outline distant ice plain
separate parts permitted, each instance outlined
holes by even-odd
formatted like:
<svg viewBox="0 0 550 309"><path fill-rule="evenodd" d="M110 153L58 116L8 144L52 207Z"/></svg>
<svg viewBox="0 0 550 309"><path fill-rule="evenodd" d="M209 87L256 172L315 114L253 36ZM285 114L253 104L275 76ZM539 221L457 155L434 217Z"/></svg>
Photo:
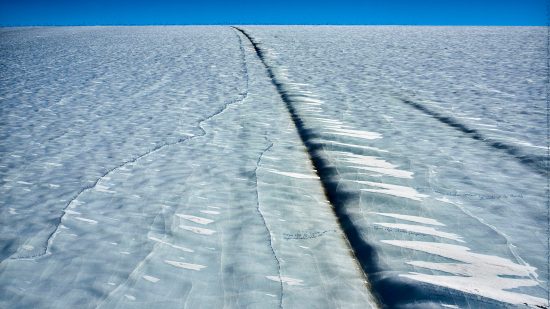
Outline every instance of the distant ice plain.
<svg viewBox="0 0 550 309"><path fill-rule="evenodd" d="M21 308L112 307L274 307L363 308L382 304L394 307L482 307L547 305L548 283L545 175L517 158L545 156L544 29L524 27L242 27L259 43L276 81L282 84L305 127L316 137L311 142L321 146L321 154L337 171L338 193L353 196L345 203L345 213L374 252L372 261L357 261L338 222L291 117L251 43L244 35L229 27L81 27L0 29L2 133L0 170L2 174L0 229L0 306ZM518 149L516 158L445 123L444 116L486 137ZM405 101L427 107L431 115Z"/></svg>

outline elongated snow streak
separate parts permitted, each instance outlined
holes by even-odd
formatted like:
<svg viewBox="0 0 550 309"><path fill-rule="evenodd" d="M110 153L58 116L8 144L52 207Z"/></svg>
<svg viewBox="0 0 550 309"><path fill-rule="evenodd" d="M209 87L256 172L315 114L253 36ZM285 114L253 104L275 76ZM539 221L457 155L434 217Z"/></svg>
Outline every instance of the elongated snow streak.
<svg viewBox="0 0 550 309"><path fill-rule="evenodd" d="M283 308L283 281L281 275L281 264L273 246L273 239L271 231L268 226L264 215L262 211L261 212L259 197L257 172L261 163L263 155L273 147L273 143L266 138L266 140L270 143L268 147L264 149L258 158L254 172L256 184L256 191L257 205L256 209L260 216L267 232L269 236L269 245L277 265L278 275L278 280L280 283L280 287L279 308Z"/></svg>
<svg viewBox="0 0 550 309"><path fill-rule="evenodd" d="M237 97L225 102L220 108L210 115L198 121L198 127L200 131L197 135L191 136L181 137L177 140L172 142L167 142L157 145L153 148L128 160L123 162L116 166L111 168L105 172L91 184L83 187L64 207L60 216L55 219L55 227L52 232L48 235L47 239L42 251L35 255L27 256L10 257L9 259L16 260L36 259L50 254L50 247L52 243L59 231L60 226L64 217L67 213L68 208L75 203L82 194L97 187L101 180L120 169L128 165L136 162L167 147L177 145L188 141L189 140L206 135L206 131L201 124L223 113L230 105L244 101L248 97L249 81L249 74L246 60L246 56L241 37L235 32L238 39L241 56L242 70L245 82L245 88L239 93Z"/></svg>

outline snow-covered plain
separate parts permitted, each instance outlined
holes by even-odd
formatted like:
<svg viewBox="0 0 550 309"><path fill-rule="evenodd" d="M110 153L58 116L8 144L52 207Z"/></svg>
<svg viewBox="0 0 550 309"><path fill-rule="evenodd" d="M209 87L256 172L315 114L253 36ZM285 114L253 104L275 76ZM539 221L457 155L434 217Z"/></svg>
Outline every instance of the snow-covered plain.
<svg viewBox="0 0 550 309"><path fill-rule="evenodd" d="M0 28L0 175L0 308L112 308L117 307L253 308L484 307L548 307L548 215L546 201L545 29L524 27L244 27L136 27Z"/></svg>

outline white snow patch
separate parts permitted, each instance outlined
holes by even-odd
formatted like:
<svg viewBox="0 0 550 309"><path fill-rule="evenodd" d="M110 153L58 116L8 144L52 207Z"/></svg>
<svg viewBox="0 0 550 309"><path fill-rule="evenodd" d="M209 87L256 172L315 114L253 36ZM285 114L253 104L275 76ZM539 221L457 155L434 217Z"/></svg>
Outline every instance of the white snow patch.
<svg viewBox="0 0 550 309"><path fill-rule="evenodd" d="M202 210L199 212L206 214L217 215L221 213L218 211L206 210Z"/></svg>
<svg viewBox="0 0 550 309"><path fill-rule="evenodd" d="M164 260L164 262L172 266L180 268L194 270L199 271L202 269L208 267L206 266L197 264L187 263L175 261L168 260Z"/></svg>
<svg viewBox="0 0 550 309"><path fill-rule="evenodd" d="M397 169L391 169L375 167L361 166L349 166L349 167L373 172L382 174L384 175L399 178L410 179L414 178L411 176L415 173L411 172Z"/></svg>
<svg viewBox="0 0 550 309"><path fill-rule="evenodd" d="M179 217L185 219L192 222L204 225L210 224L211 223L215 221L213 220L205 218L190 215L182 214L177 214L175 215Z"/></svg>
<svg viewBox="0 0 550 309"><path fill-rule="evenodd" d="M419 201L423 198L428 197L428 195L421 194L417 192L414 188L397 185L381 183L366 181L355 181L358 183L364 184L369 186L381 188L379 189L361 189L361 191L364 191L384 194L411 199L414 200Z"/></svg>
<svg viewBox="0 0 550 309"><path fill-rule="evenodd" d="M382 136L380 133L367 131L348 129L341 129L335 128L330 132L323 132L327 134L332 134L346 136L372 140L382 138Z"/></svg>
<svg viewBox="0 0 550 309"><path fill-rule="evenodd" d="M142 276L142 278L150 282L155 283L159 281L160 281L160 279L152 276L147 275L143 275L145 276Z"/></svg>
<svg viewBox="0 0 550 309"><path fill-rule="evenodd" d="M55 166L57 167L62 166L62 164L53 162L46 162L45 165Z"/></svg>
<svg viewBox="0 0 550 309"><path fill-rule="evenodd" d="M123 295L128 299L132 301L135 301L136 299L136 297L132 295L127 294Z"/></svg>
<svg viewBox="0 0 550 309"><path fill-rule="evenodd" d="M356 164L382 168L389 169L393 169L397 167L397 166L377 157L371 156L366 156L345 152L334 152L346 157L340 159L342 160Z"/></svg>
<svg viewBox="0 0 550 309"><path fill-rule="evenodd" d="M106 186L100 184L97 184L95 188L96 191L108 193L116 193L115 191L109 190L109 188L110 187Z"/></svg>
<svg viewBox="0 0 550 309"><path fill-rule="evenodd" d="M89 219L81 217L74 217L74 219L88 223L93 224L97 224L98 222L98 221L91 219Z"/></svg>
<svg viewBox="0 0 550 309"><path fill-rule="evenodd" d="M297 173L289 172L285 172L271 169L267 169L266 171L277 174L294 178L303 179L319 179L318 176L314 175L309 175Z"/></svg>
<svg viewBox="0 0 550 309"><path fill-rule="evenodd" d="M420 223L425 224L440 226L445 226L445 224L441 223L438 221L434 219L423 217L417 216L405 215L393 213L384 213L372 212L372 213L383 216L390 217L403 220Z"/></svg>
<svg viewBox="0 0 550 309"><path fill-rule="evenodd" d="M342 122L338 120L325 118L311 117L310 118L321 122L337 124L342 124Z"/></svg>
<svg viewBox="0 0 550 309"><path fill-rule="evenodd" d="M453 202L446 197L442 197L440 198L436 198L436 200L447 203L451 203Z"/></svg>
<svg viewBox="0 0 550 309"><path fill-rule="evenodd" d="M282 282L287 284L291 286L296 285L303 285L303 280L289 277L279 276L266 276L267 279L278 282Z"/></svg>
<svg viewBox="0 0 550 309"><path fill-rule="evenodd" d="M462 237L456 234L452 233L443 232L439 231L432 227L421 226L417 225L404 224L386 223L373 223L376 225L386 227L392 229L402 230L404 231L422 234L430 235L444 238L454 240L459 242L463 242Z"/></svg>
<svg viewBox="0 0 550 309"><path fill-rule="evenodd" d="M215 233L216 233L216 231L209 229L197 227L190 226L184 225L180 225L179 227L185 230L187 230L197 234L207 235L211 235Z"/></svg>
<svg viewBox="0 0 550 309"><path fill-rule="evenodd" d="M194 250L190 249L180 246L172 244L161 239L155 237L149 236L148 239L152 240L159 243L172 247L172 248L187 252L194 252Z"/></svg>
<svg viewBox="0 0 550 309"><path fill-rule="evenodd" d="M413 272L399 275L410 279L445 287L481 296L516 305L528 304L533 306L546 304L546 300L531 295L507 291L508 290L524 286L537 286L538 282L528 277L531 276L537 277L533 266L516 264L507 259L496 256L472 253L468 247L442 243L398 240L382 240L383 243L395 246L424 252L455 260L460 263L438 263L422 261L411 261L406 264L418 267L446 272L453 275L431 275ZM525 278L511 278L502 276L516 276Z"/></svg>
<svg viewBox="0 0 550 309"><path fill-rule="evenodd" d="M394 177L403 178L407 178L412 179L413 172L397 169L397 166L377 157L371 156L365 156L344 152L335 152L345 156L345 158L341 158L341 160L355 164L358 164L362 166L351 166L354 168L372 171Z"/></svg>
<svg viewBox="0 0 550 309"><path fill-rule="evenodd" d="M358 148L358 149L371 150L379 152L388 153L389 151L374 147L364 146L345 143L333 141L326 141L326 143L337 145L341 145L342 146Z"/></svg>

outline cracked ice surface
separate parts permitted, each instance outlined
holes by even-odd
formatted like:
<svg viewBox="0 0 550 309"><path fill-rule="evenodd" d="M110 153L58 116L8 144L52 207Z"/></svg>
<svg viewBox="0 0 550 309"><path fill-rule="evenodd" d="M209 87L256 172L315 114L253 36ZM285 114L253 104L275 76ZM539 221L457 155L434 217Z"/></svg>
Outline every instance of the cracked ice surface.
<svg viewBox="0 0 550 309"><path fill-rule="evenodd" d="M79 193L88 189L116 195L116 188L110 185L111 172L131 175L131 166L137 160L151 160L142 157L165 146L182 142L193 136L202 134L198 122L213 114L229 100L238 98L245 84L239 48L231 29L220 29L222 36L200 28L135 28L83 28L49 29L2 29L1 57L2 67L1 93L2 123L1 199L0 232L3 241L0 259L35 256L43 253L45 243L59 221L63 208L68 206ZM34 250L21 250L23 244L33 246ZM5 214L8 205L17 214ZM217 52L219 44L228 46Z"/></svg>
<svg viewBox="0 0 550 309"><path fill-rule="evenodd" d="M11 74L2 73L2 107L7 119L3 145L2 229L2 261L0 265L0 307L67 308L244 308L314 307L319 308L369 308L373 303L366 281L350 251L286 109L249 43L233 29L216 27L156 27L96 28L2 29L2 61ZM29 134L30 143L20 142L23 134ZM36 51L34 44L46 44Z"/></svg>
<svg viewBox="0 0 550 309"><path fill-rule="evenodd" d="M340 217L348 223L345 230L365 271L377 298L384 304L394 307L484 307L516 306L543 307L548 305L547 221L544 186L546 179L544 148L545 30L541 27L497 28L493 27L244 27L246 31L258 45L266 63L303 128L325 175L320 179L332 193Z"/></svg>

